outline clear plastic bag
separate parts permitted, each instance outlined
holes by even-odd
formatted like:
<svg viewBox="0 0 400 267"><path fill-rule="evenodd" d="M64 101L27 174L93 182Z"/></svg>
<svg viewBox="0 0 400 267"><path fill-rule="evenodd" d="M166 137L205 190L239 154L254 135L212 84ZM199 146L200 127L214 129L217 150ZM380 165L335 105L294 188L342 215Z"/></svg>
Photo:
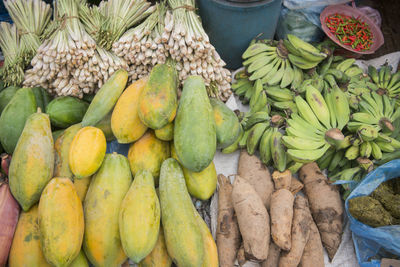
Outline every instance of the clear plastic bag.
<svg viewBox="0 0 400 267"><path fill-rule="evenodd" d="M355 197L368 195L374 191L382 182L400 177L400 159L398 159L381 166L368 174L360 184L354 189L346 200L345 205L346 212L349 218L350 224L350 228L353 233L353 239L355 246L356 253L358 261L361 267L379 267L380 263L379 259L383 257L389 257L395 255L400 256L400 225L396 225L379 227L374 228L362 223L357 220L350 214L348 206L348 200Z"/></svg>
<svg viewBox="0 0 400 267"><path fill-rule="evenodd" d="M330 5L334 5L347 3L351 1L352 0L283 0L283 5L288 8L293 10L302 9L313 7L318 7Z"/></svg>

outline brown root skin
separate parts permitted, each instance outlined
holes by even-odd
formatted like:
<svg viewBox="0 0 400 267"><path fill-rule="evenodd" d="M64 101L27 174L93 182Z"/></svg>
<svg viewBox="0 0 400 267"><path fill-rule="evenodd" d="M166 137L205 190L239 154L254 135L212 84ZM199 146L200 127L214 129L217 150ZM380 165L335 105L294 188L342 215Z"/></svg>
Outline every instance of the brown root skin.
<svg viewBox="0 0 400 267"><path fill-rule="evenodd" d="M292 245L290 251L286 252L282 252L279 263L279 267L297 267L301 260L303 254L304 248L307 242L309 237L310 227L310 222L311 218L309 215L310 213L307 200L303 195L298 195L294 202L294 208L293 221L291 231L292 238L291 241Z"/></svg>
<svg viewBox="0 0 400 267"><path fill-rule="evenodd" d="M243 243L240 246L240 247L237 253L237 259L239 266L243 266L247 261L246 256L245 258L245 253Z"/></svg>
<svg viewBox="0 0 400 267"><path fill-rule="evenodd" d="M274 242L279 247L283 250L288 251L291 249L291 232L293 216L293 210L294 196L289 190L285 189L279 189L273 193L271 200L271 207L270 211L271 221L271 235Z"/></svg>
<svg viewBox="0 0 400 267"><path fill-rule="evenodd" d="M234 210L232 199L232 190L233 188L230 182L224 175L220 174L218 177L219 190L218 191L218 217L217 228L216 241L218 250L219 264L222 267L229 267L233 266L236 258L237 252L239 248L241 240L239 229L236 216Z"/></svg>
<svg viewBox="0 0 400 267"><path fill-rule="evenodd" d="M243 149L240 154L238 166L238 175L247 180L253 187L257 193L260 197L268 211L270 206L271 196L274 190L274 184L271 178L270 172L260 160L257 156L253 155L249 155L245 149Z"/></svg>
<svg viewBox="0 0 400 267"><path fill-rule="evenodd" d="M270 237L270 220L269 215L261 199L258 195L255 190L247 180L237 175L233 185L232 198L235 211L237 216L239 227L243 240L245 254L245 258L254 261L264 261L268 256Z"/></svg>
<svg viewBox="0 0 400 267"><path fill-rule="evenodd" d="M298 192L302 190L304 186L303 183L302 183L298 180L297 179L292 177L291 181L290 190L294 196L295 195L298 193Z"/></svg>
<svg viewBox="0 0 400 267"><path fill-rule="evenodd" d="M261 265L261 267L278 267L280 255L281 251L279 247L271 240L267 261L266 259Z"/></svg>
<svg viewBox="0 0 400 267"><path fill-rule="evenodd" d="M327 178L324 176L316 163L309 163L300 168L299 176L304 184L305 192L309 201L311 213L321 235L322 242L328 253L330 260L332 260L341 242L341 238L343 231L343 207L339 192L336 186L330 184Z"/></svg>
<svg viewBox="0 0 400 267"><path fill-rule="evenodd" d="M307 267L311 266L316 267L323 267L325 266L324 261L323 248L319 231L315 223L311 217L311 214L309 214L310 218L310 232L308 240L305 246L299 267Z"/></svg>
<svg viewBox="0 0 400 267"><path fill-rule="evenodd" d="M272 177L275 186L275 190L284 189L285 189L289 190L290 188L292 179L292 175L290 170L287 170L283 172L275 171L273 172Z"/></svg>

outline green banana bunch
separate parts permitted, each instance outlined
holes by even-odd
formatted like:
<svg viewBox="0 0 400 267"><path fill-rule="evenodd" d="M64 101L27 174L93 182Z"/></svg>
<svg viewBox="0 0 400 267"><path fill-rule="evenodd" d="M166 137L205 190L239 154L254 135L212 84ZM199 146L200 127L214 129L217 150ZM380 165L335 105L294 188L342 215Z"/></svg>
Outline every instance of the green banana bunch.
<svg viewBox="0 0 400 267"><path fill-rule="evenodd" d="M288 34L287 38L288 40L284 42L285 48L289 51L288 58L291 63L297 67L301 69L310 69L315 67L323 60L328 56L312 45L302 40L294 35Z"/></svg>
<svg viewBox="0 0 400 267"><path fill-rule="evenodd" d="M393 74L392 73L392 67L385 63L378 71L374 66L370 65L368 68L368 73L373 82L378 86L380 92L386 94L391 98L398 98L400 95L400 71Z"/></svg>

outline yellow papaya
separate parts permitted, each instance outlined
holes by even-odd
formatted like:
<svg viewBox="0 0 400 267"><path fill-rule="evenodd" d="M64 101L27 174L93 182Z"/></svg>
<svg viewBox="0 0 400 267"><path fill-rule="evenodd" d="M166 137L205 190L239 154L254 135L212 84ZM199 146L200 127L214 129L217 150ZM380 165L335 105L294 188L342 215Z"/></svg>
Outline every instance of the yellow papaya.
<svg viewBox="0 0 400 267"><path fill-rule="evenodd" d="M117 139L119 143L131 143L139 139L147 130L147 126L143 124L139 117L138 112L138 107L139 97L147 81L147 77L138 80L131 84L122 94L118 100L112 114L111 121L111 127L114 135Z"/></svg>
<svg viewBox="0 0 400 267"><path fill-rule="evenodd" d="M99 129L91 126L87 126L80 129L75 135L70 146L69 153L69 165L70 169L74 175L74 177L79 179L85 177L93 175L100 167L104 159L106 151L106 139L103 132Z"/></svg>
<svg viewBox="0 0 400 267"><path fill-rule="evenodd" d="M197 222L202 235L203 241L204 256L203 261L203 267L218 267L219 265L217 246L207 225L194 207L194 211Z"/></svg>
<svg viewBox="0 0 400 267"><path fill-rule="evenodd" d="M87 259L83 251L81 250L78 255L69 266L70 267L89 267L89 264Z"/></svg>
<svg viewBox="0 0 400 267"><path fill-rule="evenodd" d="M188 169L181 165L182 169L184 175L187 188L190 195L197 198L201 200L206 200L210 198L216 190L217 182L217 174L214 163L212 161L209 166L200 172L194 172ZM179 162L178 158L175 152L174 145L175 144L171 143L171 156Z"/></svg>
<svg viewBox="0 0 400 267"><path fill-rule="evenodd" d="M174 129L174 125L171 121L171 123L168 123L167 125L160 129L155 130L155 134L158 139L165 141L169 141L173 140Z"/></svg>
<svg viewBox="0 0 400 267"><path fill-rule="evenodd" d="M144 124L153 129L159 129L165 126L175 118L178 103L177 96L177 89L178 85L177 72L171 61L164 64L157 64L151 71L147 82L139 97L139 102L138 113L141 120Z"/></svg>
<svg viewBox="0 0 400 267"><path fill-rule="evenodd" d="M32 206L38 202L43 190L48 182L52 178L54 167L54 147L49 117L48 115L40 112L40 111L29 116L26 123L13 154L13 158L10 165L9 174L9 183L12 194L19 203L24 211L28 211Z"/></svg>
<svg viewBox="0 0 400 267"><path fill-rule="evenodd" d="M82 128L80 124L76 124L67 128L55 141L54 148L55 146L55 160L54 177L67 177L71 179L73 178L73 174L69 166L69 154L70 146L74 137L78 131Z"/></svg>
<svg viewBox="0 0 400 267"><path fill-rule="evenodd" d="M169 146L168 142L162 141L156 138L153 131L151 129L145 134L137 141L130 146L128 153L128 157L131 170L133 176L135 176L138 171L143 170L147 170L151 172L155 181L155 185L158 186L159 179L160 169L162 162L170 156Z"/></svg>
<svg viewBox="0 0 400 267"><path fill-rule="evenodd" d="M40 235L38 221L38 205L35 205L26 212L21 212L16 229L13 240L9 256L9 267L49 267L51 266L46 260L43 254L40 242Z"/></svg>
<svg viewBox="0 0 400 267"><path fill-rule="evenodd" d="M172 261L168 254L165 242L165 239L162 226L160 224L160 228L158 238L155 246L149 255L146 256L138 265L138 267L170 267L172 263Z"/></svg>
<svg viewBox="0 0 400 267"><path fill-rule="evenodd" d="M83 202L86 196L87 191L89 187L92 176L88 176L81 179L74 179L74 185L77 192L78 196L82 202Z"/></svg>
<svg viewBox="0 0 400 267"><path fill-rule="evenodd" d="M97 267L107 267L120 266L127 258L123 250L120 239L119 224L119 214L122 202L129 189L132 179L129 167L129 161L122 155L114 153L106 155L102 165L98 171L93 177L84 201L85 227L85 234L83 244L84 251L87 257L92 264Z"/></svg>
<svg viewBox="0 0 400 267"><path fill-rule="evenodd" d="M78 255L82 245L84 230L84 221L82 204L77 194L74 186L70 179L64 177L60 178L56 177L51 180L45 188L40 199L38 211L40 238L44 255L47 261L54 266L59 267L68 267Z"/></svg>
<svg viewBox="0 0 400 267"><path fill-rule="evenodd" d="M142 170L137 173L131 186L122 203L119 218L119 223L122 246L127 256L136 263L138 263L150 253L154 247L156 243L159 231L160 221L160 206L154 185L154 180L150 172L146 170Z"/></svg>
<svg viewBox="0 0 400 267"><path fill-rule="evenodd" d="M204 247L202 235L198 225L197 220L193 211L194 208L189 194L186 188L184 177L178 162L175 159L171 158L164 161L161 168L160 177L160 185L159 189L160 193L161 215L167 249L169 254L177 266L184 267L199 267L203 266Z"/></svg>

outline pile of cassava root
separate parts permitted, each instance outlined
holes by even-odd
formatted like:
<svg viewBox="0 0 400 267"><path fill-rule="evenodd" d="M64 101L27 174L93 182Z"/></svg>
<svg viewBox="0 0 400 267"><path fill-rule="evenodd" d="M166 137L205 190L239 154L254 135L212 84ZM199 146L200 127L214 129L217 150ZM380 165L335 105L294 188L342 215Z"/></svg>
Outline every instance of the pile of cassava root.
<svg viewBox="0 0 400 267"><path fill-rule="evenodd" d="M303 166L298 174L301 182L294 178L289 170L283 172L275 171L271 176L269 171L256 156L249 155L246 151L242 149L239 160L238 172L232 185L226 177L219 175L217 239L218 254L221 267L234 267L236 261L241 267L248 261L257 263L262 267L294 267L298 266L307 267L324 267L324 261L323 247L324 246L331 261L334 257L341 241L342 231L343 209L340 195L336 187L328 182L316 163L310 163ZM304 188L304 194L298 193Z"/></svg>

